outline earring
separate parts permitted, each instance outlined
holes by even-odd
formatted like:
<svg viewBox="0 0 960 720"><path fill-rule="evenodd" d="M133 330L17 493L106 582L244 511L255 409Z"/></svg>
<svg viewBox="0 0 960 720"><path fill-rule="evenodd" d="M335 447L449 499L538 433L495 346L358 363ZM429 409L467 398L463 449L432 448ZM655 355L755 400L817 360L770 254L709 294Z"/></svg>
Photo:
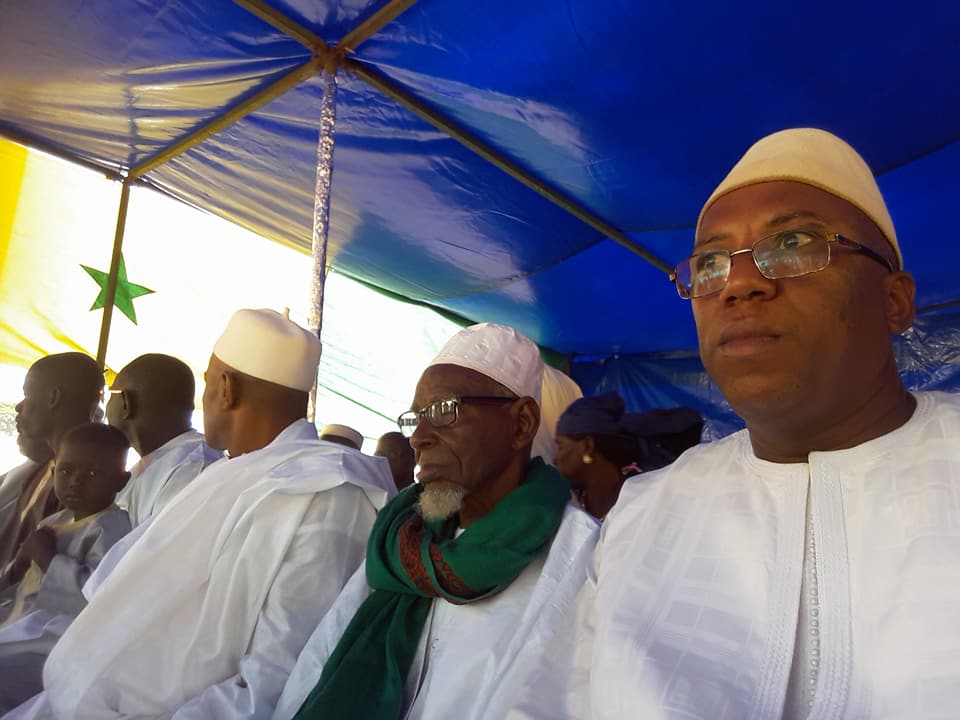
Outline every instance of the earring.
<svg viewBox="0 0 960 720"><path fill-rule="evenodd" d="M583 464L590 464L594 461L590 454L586 453L584 453L582 457L582 460Z"/></svg>

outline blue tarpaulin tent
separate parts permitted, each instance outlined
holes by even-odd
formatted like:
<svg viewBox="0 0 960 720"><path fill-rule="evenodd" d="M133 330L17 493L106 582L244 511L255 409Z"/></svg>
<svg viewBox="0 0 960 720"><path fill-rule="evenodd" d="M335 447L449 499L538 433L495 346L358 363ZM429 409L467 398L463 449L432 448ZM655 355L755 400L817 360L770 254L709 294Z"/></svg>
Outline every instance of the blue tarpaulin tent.
<svg viewBox="0 0 960 720"><path fill-rule="evenodd" d="M960 204L960 5L955 2L725 2L657 0L487 0L482 2L326 0L7 0L0 24L0 133L115 174L121 173L281 242L310 248L322 71L337 71L336 120L328 262L339 271L388 292L472 319L507 322L571 360L572 373L587 393L615 387L637 408L680 401L701 406L719 401L696 360L696 338L690 312L668 281L665 270L688 253L699 206L732 164L757 137L788 126L818 126L837 133L859 149L878 175L918 288L919 324L899 347L911 382L938 387L960 387L960 293L956 211Z"/></svg>

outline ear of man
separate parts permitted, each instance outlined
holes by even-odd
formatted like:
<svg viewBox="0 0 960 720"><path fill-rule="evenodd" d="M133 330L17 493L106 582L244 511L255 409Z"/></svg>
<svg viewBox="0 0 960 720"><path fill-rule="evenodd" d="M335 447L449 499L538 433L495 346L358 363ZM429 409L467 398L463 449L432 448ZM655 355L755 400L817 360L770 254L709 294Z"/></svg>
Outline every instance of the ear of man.
<svg viewBox="0 0 960 720"><path fill-rule="evenodd" d="M130 420L135 418L138 405L138 399L136 393L133 391L126 391L121 394L121 418L125 420Z"/></svg>
<svg viewBox="0 0 960 720"><path fill-rule="evenodd" d="M512 445L513 449L518 450L532 444L540 423L540 409L537 403L530 397L524 397L514 402L511 408L511 413L514 423L514 437Z"/></svg>
<svg viewBox="0 0 960 720"><path fill-rule="evenodd" d="M50 409L54 409L59 405L62 398L62 392L59 386L55 386L50 389L47 405Z"/></svg>
<svg viewBox="0 0 960 720"><path fill-rule="evenodd" d="M912 325L915 314L915 283L913 278L908 272L898 271L887 275L884 279L884 283L887 323L891 333L899 334L905 331Z"/></svg>
<svg viewBox="0 0 960 720"><path fill-rule="evenodd" d="M224 410L230 410L236 408L240 401L243 393L243 384L239 374L225 370L221 374L221 385L220 392L221 408Z"/></svg>

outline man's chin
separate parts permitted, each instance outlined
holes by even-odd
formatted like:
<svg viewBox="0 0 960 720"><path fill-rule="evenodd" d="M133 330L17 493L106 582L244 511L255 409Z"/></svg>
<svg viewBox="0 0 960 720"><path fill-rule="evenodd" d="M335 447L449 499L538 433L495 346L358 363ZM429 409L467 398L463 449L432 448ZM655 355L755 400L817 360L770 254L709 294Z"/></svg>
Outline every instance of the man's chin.
<svg viewBox="0 0 960 720"><path fill-rule="evenodd" d="M465 488L457 484L444 481L436 481L424 484L417 503L417 509L420 515L426 520L446 520L459 512L467 492Z"/></svg>

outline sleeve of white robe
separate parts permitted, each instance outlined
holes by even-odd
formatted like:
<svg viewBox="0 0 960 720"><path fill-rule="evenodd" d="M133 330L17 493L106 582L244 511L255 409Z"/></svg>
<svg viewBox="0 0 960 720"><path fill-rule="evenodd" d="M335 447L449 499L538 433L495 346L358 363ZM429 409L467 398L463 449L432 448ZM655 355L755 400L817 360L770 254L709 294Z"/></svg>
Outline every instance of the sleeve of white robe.
<svg viewBox="0 0 960 720"><path fill-rule="evenodd" d="M200 474L204 467L202 453L198 452L198 456L176 467L169 477L151 497L145 498L138 498L135 506L137 513L135 524L140 524L159 512L191 482Z"/></svg>
<svg viewBox="0 0 960 720"><path fill-rule="evenodd" d="M272 716L272 720L290 720L298 711L320 678L325 662L332 653L357 610L371 593L371 589L366 583L365 562L355 572L332 607L310 636L286 682L276 708Z"/></svg>
<svg viewBox="0 0 960 720"><path fill-rule="evenodd" d="M377 512L362 490L346 484L318 494L311 503L279 570L260 613L250 645L240 664L240 673L206 690L179 708L172 718L176 720L232 720L270 717L286 681L305 643L364 556L367 538Z"/></svg>
<svg viewBox="0 0 960 720"><path fill-rule="evenodd" d="M574 612L568 623L562 625L543 655L537 670L531 674L519 695L519 699L507 716L508 720L582 720L590 717L590 673L593 655L595 627L596 576L592 567L587 582L582 585L577 597Z"/></svg>

